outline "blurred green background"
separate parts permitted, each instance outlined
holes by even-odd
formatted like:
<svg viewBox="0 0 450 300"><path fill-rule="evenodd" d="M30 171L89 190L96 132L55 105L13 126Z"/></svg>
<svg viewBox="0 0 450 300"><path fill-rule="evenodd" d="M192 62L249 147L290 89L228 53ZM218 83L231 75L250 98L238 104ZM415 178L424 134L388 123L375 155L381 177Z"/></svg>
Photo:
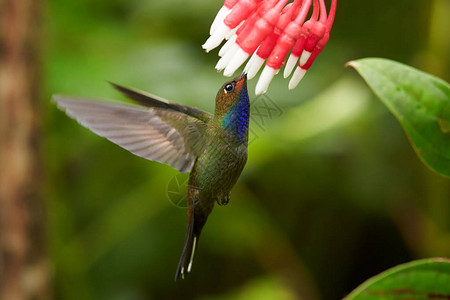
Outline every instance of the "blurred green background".
<svg viewBox="0 0 450 300"><path fill-rule="evenodd" d="M288 80L276 76L265 97L254 98L255 79L249 82L250 96L253 100L249 160L227 207L216 207L203 231L192 273L184 280L174 283L173 279L184 239L187 210L172 204L167 193L178 189L168 184L178 172L167 166L137 157L85 129L56 109L49 99L55 93L101 98L126 100L110 87L107 81L141 89L177 102L213 111L216 92L226 79L214 70L218 49L206 54L200 47L208 36L209 27L222 1L141 0L50 0L45 3L42 40L44 128L43 132L50 256L53 262L54 299L283 299L337 299L343 297L364 280L392 266L415 259L433 256L450 257L450 182L426 168L415 154L398 122L373 95L353 70L343 67L348 60L372 56L394 59L448 80L450 76L450 4L449 0L339 1L330 41L295 91L287 91Z"/></svg>

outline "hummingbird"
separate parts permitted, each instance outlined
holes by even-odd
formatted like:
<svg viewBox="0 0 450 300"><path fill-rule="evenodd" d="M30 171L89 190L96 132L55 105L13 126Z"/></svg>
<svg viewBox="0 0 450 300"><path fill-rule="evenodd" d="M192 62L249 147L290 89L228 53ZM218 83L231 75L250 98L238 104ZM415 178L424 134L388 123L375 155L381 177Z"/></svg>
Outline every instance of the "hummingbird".
<svg viewBox="0 0 450 300"><path fill-rule="evenodd" d="M138 104L136 105L113 102L96 101L54 94L53 98L59 108L72 118L98 135L106 138L114 143L136 155L152 161L168 164L183 173L190 172L187 193L187 227L184 245L175 276L175 282L180 276L184 278L191 270L200 234L215 204L226 205L230 199L230 191L237 181L247 161L248 135L250 112L250 104L247 88L247 76L245 72L239 76L223 84L216 95L214 115L196 108L169 102L157 96L111 83L113 87Z"/></svg>

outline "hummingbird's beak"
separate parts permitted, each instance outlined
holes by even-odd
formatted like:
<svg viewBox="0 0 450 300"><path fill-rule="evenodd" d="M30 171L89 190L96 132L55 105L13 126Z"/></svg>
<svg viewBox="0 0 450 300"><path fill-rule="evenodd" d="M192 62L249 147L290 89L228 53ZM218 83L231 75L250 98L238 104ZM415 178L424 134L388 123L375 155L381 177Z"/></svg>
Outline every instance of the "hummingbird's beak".
<svg viewBox="0 0 450 300"><path fill-rule="evenodd" d="M235 77L234 81L236 82L236 89L239 91L246 85L247 81L247 73L244 71L240 76L236 77Z"/></svg>

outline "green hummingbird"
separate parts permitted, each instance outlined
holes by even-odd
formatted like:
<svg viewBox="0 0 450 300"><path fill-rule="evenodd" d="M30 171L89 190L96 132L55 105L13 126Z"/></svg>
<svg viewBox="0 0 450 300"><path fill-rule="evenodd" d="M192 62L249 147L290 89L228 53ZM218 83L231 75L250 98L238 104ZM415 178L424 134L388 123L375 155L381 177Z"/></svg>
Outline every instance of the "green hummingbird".
<svg viewBox="0 0 450 300"><path fill-rule="evenodd" d="M112 102L94 101L58 95L52 96L57 106L81 124L100 136L104 137L136 155L150 160L168 164L183 173L190 172L187 195L188 208L187 212L188 216L186 238L174 280L186 275L191 269L200 234L216 202L220 205L226 205L230 199L230 192L241 173L247 160L248 134L250 111L250 104L247 88L247 74L243 74L223 84L217 94L214 115L192 107L171 103L154 95L112 84L119 91L136 102L139 106Z"/></svg>

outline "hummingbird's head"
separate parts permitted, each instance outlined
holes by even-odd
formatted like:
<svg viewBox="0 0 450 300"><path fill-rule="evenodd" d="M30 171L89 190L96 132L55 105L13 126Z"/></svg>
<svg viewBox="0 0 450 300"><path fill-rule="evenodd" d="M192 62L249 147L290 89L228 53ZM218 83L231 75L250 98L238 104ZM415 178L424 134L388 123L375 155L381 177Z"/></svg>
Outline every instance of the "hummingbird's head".
<svg viewBox="0 0 450 300"><path fill-rule="evenodd" d="M247 73L242 73L241 75L225 83L219 91L216 97L216 102L215 117L218 121L222 129L231 131L239 142L246 142L248 139L248 129L250 113L250 104L247 89Z"/></svg>
<svg viewBox="0 0 450 300"><path fill-rule="evenodd" d="M217 94L216 101L215 116L223 116L230 113L238 106L249 106L249 99L247 89L247 74L244 72L239 76L223 84Z"/></svg>

